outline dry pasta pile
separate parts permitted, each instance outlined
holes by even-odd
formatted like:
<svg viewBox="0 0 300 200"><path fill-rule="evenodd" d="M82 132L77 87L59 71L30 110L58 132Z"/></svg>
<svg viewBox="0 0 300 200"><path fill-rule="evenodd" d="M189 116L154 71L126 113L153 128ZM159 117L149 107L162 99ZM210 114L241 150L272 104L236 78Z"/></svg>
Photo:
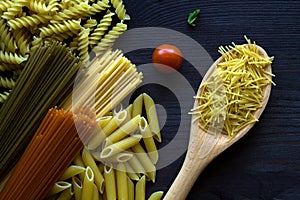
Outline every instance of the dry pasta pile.
<svg viewBox="0 0 300 200"><path fill-rule="evenodd" d="M147 179L155 183L156 170L155 165L158 160L158 152L156 147L155 140L161 142L160 132L155 105L153 100L148 94L141 94L134 102L125 109L117 107L112 110L112 112L98 119L98 124L101 129L92 138L83 150L81 154L77 155L71 166L68 167L61 176L59 181L54 185L48 196L54 199L66 196L78 199L146 199L145 189ZM162 190L152 194L148 199L153 200L157 200L161 198L163 194ZM142 116L144 106L147 119Z"/></svg>
<svg viewBox="0 0 300 200"><path fill-rule="evenodd" d="M118 0L46 0L42 1L36 0L1 0L0 3L0 105L5 101L8 94L13 87L16 80L21 70L23 69L31 54L39 45L45 41L54 39L65 44L77 55L84 61L88 61L92 50L97 54L102 53L112 46L114 42L123 32L127 30L127 26L123 20L129 20L129 16L122 1Z"/></svg>
<svg viewBox="0 0 300 200"><path fill-rule="evenodd" d="M232 137L247 125L257 122L258 120L253 114L257 109L261 108L262 104L264 88L268 85L273 83L271 79L274 75L265 70L269 67L273 60L273 58L265 58L259 54L256 44L252 44L250 40L246 38L248 45L234 45L225 48L221 46L219 51L222 55L224 61L219 64L214 72L214 75L202 85L202 91L201 95L196 97L199 102L199 107L192 110L192 113L198 115L198 119L200 120L200 126L203 130L207 131L219 121L224 121L222 128L222 133Z"/></svg>
<svg viewBox="0 0 300 200"><path fill-rule="evenodd" d="M79 137L91 138L95 132L99 129L95 116L87 109L79 108L73 113L69 111L59 110L54 108L49 111L40 125L34 137L30 143L16 167L13 171L4 188L0 193L0 199L13 200L19 199L26 200L32 200L44 198L50 190L52 186L57 180L60 177L62 170L66 169L73 159L80 151L83 147L83 144Z"/></svg>

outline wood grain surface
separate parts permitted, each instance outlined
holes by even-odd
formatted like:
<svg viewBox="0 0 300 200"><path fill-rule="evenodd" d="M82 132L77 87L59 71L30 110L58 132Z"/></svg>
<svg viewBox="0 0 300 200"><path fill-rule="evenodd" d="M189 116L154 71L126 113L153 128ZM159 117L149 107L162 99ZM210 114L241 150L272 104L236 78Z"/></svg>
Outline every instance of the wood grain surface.
<svg viewBox="0 0 300 200"><path fill-rule="evenodd" d="M125 4L132 19L129 23L129 29L144 27L162 27L178 31L192 38L202 45L214 60L219 57L218 46L227 45L233 42L239 44L244 43L244 35L255 41L267 51L270 56L274 56L275 60L272 66L277 86L273 87L269 103L261 119L246 136L215 159L204 171L197 180L187 199L192 200L205 199L252 199L296 200L300 198L300 57L300 1L225 1L183 0L179 1L163 0L126 0ZM135 95L143 91L150 93L156 101L166 106L168 115L167 122L162 131L163 142L162 146L170 142L176 133L180 120L179 103L173 93L164 88L155 86L138 88ZM170 165L158 171L156 184L148 184L147 191L148 195L154 191L159 190L167 191L179 171L185 155L181 157ZM202 78L200 74L196 73L192 65L185 61L180 72L185 76L196 91ZM150 63L153 49L140 49L126 54L137 65ZM188 14L199 7L201 11L196 27L190 27L187 23Z"/></svg>

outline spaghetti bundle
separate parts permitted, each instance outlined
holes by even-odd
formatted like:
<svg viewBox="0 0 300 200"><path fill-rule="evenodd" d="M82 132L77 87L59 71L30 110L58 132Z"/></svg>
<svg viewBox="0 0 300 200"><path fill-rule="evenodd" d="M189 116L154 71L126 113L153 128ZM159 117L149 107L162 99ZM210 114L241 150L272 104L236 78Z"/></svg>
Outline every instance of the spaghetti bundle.
<svg viewBox="0 0 300 200"><path fill-rule="evenodd" d="M29 143L37 129L41 121L51 107L57 106L60 107L64 100L68 97L72 90L75 77L80 66L80 60L71 54L65 46L57 43L48 43L39 48L32 54L14 88L11 92L0 111L0 176L2 179L4 175L9 172L16 163Z"/></svg>
<svg viewBox="0 0 300 200"><path fill-rule="evenodd" d="M250 40L246 38L248 45L234 45L225 48L221 46L219 52L222 54L223 62L219 63L210 78L201 86L202 91L200 95L195 98L199 101L199 106L193 109L191 113L198 115L198 119L200 120L200 126L204 131L213 132L212 129L222 125L221 129L222 133L231 137L238 133L241 129L250 124L257 122L259 120L254 116L255 111L262 107L264 95L264 89L268 85L273 83L272 78L273 74L269 70L274 57L266 58L260 55L258 47L255 43L253 45Z"/></svg>
<svg viewBox="0 0 300 200"><path fill-rule="evenodd" d="M99 129L96 119L93 114L86 109L80 108L72 113L71 111L57 110L57 107L49 110L36 133L25 152L13 171L12 174L0 195L0 199L13 200L19 199L28 200L40 199L44 198L58 179L63 171L65 169L69 166L74 158L80 151L84 147L81 138L91 138L95 132Z"/></svg>

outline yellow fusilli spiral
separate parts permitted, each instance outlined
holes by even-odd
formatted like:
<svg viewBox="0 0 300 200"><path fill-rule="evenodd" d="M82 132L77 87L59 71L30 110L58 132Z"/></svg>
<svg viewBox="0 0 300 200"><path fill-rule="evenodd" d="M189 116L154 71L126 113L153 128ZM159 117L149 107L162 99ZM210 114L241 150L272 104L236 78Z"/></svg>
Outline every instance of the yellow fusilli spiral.
<svg viewBox="0 0 300 200"><path fill-rule="evenodd" d="M4 52L4 50L15 53L16 45L15 41L10 31L9 32L9 27L5 24L4 19L1 19L0 22L0 38L1 48Z"/></svg>
<svg viewBox="0 0 300 200"><path fill-rule="evenodd" d="M55 13L55 12L59 11L60 7L61 6L59 2L58 1L60 0L49 0L48 4L48 8L51 13Z"/></svg>
<svg viewBox="0 0 300 200"><path fill-rule="evenodd" d="M31 44L30 52L34 52L39 46L40 45L42 44L43 40L41 37L38 37L34 36L32 41Z"/></svg>
<svg viewBox="0 0 300 200"><path fill-rule="evenodd" d="M4 71L2 72L7 71L11 71L19 69L23 66L15 64L0 63L0 71Z"/></svg>
<svg viewBox="0 0 300 200"><path fill-rule="evenodd" d="M50 9L49 9L44 1L38 0L30 0L29 6L28 6L30 10L39 14L48 14L50 13Z"/></svg>
<svg viewBox="0 0 300 200"><path fill-rule="evenodd" d="M126 14L126 10L122 0L111 0L111 2L113 6L115 9L115 11L117 15L120 20L128 20L130 19L129 15Z"/></svg>
<svg viewBox="0 0 300 200"><path fill-rule="evenodd" d="M93 31L94 29L97 25L97 20L95 19L88 19L84 25L83 26L84 28L89 29L91 30L89 31Z"/></svg>
<svg viewBox="0 0 300 200"><path fill-rule="evenodd" d="M112 16L115 14L110 12L106 14L97 26L93 33L91 34L89 40L90 38L90 44L93 48L94 45L97 45L104 35L105 33L108 29L112 22Z"/></svg>
<svg viewBox="0 0 300 200"><path fill-rule="evenodd" d="M98 3L94 3L93 2L92 7L89 13L90 15L94 15L100 12L109 8L110 7L109 2L109 0L104 0L100 1L96 2Z"/></svg>
<svg viewBox="0 0 300 200"><path fill-rule="evenodd" d="M94 47L93 51L97 52L95 53L100 53L105 51L111 47L115 41L121 34L127 30L127 25L123 23L117 23L115 27L106 34L101 40L96 47Z"/></svg>
<svg viewBox="0 0 300 200"><path fill-rule="evenodd" d="M8 20L12 19L16 16L21 12L22 12L23 7L28 5L30 0L15 0L7 10L7 11L3 13L2 18Z"/></svg>
<svg viewBox="0 0 300 200"><path fill-rule="evenodd" d="M79 19L77 18L82 18L86 17L90 15L89 12L91 10L91 6L86 3L81 3L71 7L70 7L66 9L62 12L60 12L53 17L53 20L50 21L53 23L70 19L75 19L73 18Z"/></svg>
<svg viewBox="0 0 300 200"><path fill-rule="evenodd" d="M28 55L24 56L24 57L15 53L0 51L0 62L2 62L12 64L20 64L25 61L27 61L28 57Z"/></svg>
<svg viewBox="0 0 300 200"><path fill-rule="evenodd" d="M42 23L47 23L48 21L48 19L42 15L37 15L36 14L29 16L25 16L18 18L13 19L8 21L8 25L13 29L20 29L24 27L28 28L31 27L36 26Z"/></svg>
<svg viewBox="0 0 300 200"><path fill-rule="evenodd" d="M4 0L2 0L0 3L0 14L3 12L7 11L9 7L10 8L12 4L12 1Z"/></svg>
<svg viewBox="0 0 300 200"><path fill-rule="evenodd" d="M0 87L11 89L15 86L15 81L11 78L4 77L0 76Z"/></svg>
<svg viewBox="0 0 300 200"><path fill-rule="evenodd" d="M78 37L78 47L79 55L84 62L89 60L89 51L88 53L89 47L89 38L90 30L88 29L83 28L79 34Z"/></svg>
<svg viewBox="0 0 300 200"><path fill-rule="evenodd" d="M41 33L41 37L45 37L50 36L54 34L58 34L57 35L68 32L69 31L73 33L73 34L77 34L80 30L81 29L80 20L67 20L69 21L65 21L61 24L51 24L46 27L44 27L40 28Z"/></svg>
<svg viewBox="0 0 300 200"><path fill-rule="evenodd" d="M6 91L2 93L0 93L0 103L4 103L6 100L9 94L10 93Z"/></svg>

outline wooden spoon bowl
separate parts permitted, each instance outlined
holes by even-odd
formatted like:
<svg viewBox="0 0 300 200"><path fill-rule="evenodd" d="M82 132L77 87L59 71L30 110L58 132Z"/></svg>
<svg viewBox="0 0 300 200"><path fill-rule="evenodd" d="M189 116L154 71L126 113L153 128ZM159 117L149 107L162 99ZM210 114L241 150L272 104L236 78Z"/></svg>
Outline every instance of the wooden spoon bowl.
<svg viewBox="0 0 300 200"><path fill-rule="evenodd" d="M193 114L192 119L189 143L187 153L182 167L179 173L164 198L166 200L181 200L185 199L197 178L204 169L212 160L229 147L244 136L254 125L254 123L248 125L242 129L232 138L226 135L219 133L214 135L204 132L199 126L199 120L197 120L197 116ZM271 91L271 84L270 84L264 88L264 95L261 108L257 110L253 113L258 120L265 108L269 99ZM211 76L213 72L216 68L218 64L224 61L223 57L219 57L210 68L204 77L200 85L197 95L201 95L201 85ZM264 49L258 46L257 47L259 52L264 58L268 58L268 56ZM264 69L270 73L272 73L271 65ZM200 102L196 99L194 104L194 108L198 107Z"/></svg>

